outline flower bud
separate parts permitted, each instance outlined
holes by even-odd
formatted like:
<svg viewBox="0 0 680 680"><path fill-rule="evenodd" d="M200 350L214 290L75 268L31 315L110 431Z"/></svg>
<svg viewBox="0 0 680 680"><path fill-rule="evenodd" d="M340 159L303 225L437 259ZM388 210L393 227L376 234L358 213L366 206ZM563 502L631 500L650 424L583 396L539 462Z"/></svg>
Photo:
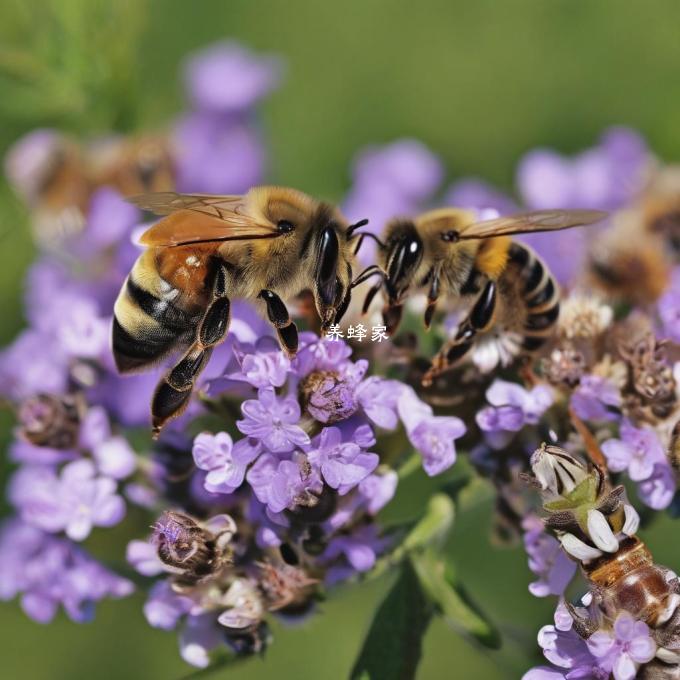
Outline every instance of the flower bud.
<svg viewBox="0 0 680 680"><path fill-rule="evenodd" d="M304 569L286 564L263 563L259 565L261 574L260 587L265 596L270 611L283 611L288 613L304 611L311 602L314 596L317 579L310 578Z"/></svg>
<svg viewBox="0 0 680 680"><path fill-rule="evenodd" d="M221 570L230 560L229 542L236 530L235 523L228 515L220 515L204 523L199 523L187 515L167 510L153 526L154 532L153 537L159 558L168 572L178 575L180 583L195 583Z"/></svg>
<svg viewBox="0 0 680 680"><path fill-rule="evenodd" d="M304 378L300 385L301 400L303 405L311 416L318 421L325 424L332 424L349 418L359 407L355 396L355 384L346 380L335 371L314 371Z"/></svg>
<svg viewBox="0 0 680 680"><path fill-rule="evenodd" d="M569 494L584 480L589 476L589 472L585 466L575 458L559 447L544 444L533 453L530 462L533 473L543 490L554 496L560 496Z"/></svg>
<svg viewBox="0 0 680 680"><path fill-rule="evenodd" d="M75 395L60 395L40 394L24 400L19 409L19 419L22 436L28 441L36 446L48 447L58 449L73 449L77 444L83 405L82 399Z"/></svg>

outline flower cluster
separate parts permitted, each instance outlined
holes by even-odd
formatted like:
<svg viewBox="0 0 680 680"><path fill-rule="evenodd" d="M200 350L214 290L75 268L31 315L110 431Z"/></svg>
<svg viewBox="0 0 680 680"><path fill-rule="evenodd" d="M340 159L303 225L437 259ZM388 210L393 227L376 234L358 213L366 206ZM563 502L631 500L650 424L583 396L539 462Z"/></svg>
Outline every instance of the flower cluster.
<svg viewBox="0 0 680 680"><path fill-rule="evenodd" d="M256 111L260 102L280 84L283 69L279 60L226 41L189 57L183 71L189 109L161 134L76 141L56 130L37 130L18 142L6 157L7 177L30 211L40 255L26 276L26 328L0 355L0 390L17 417L9 458L14 466L7 493L15 513L0 529L0 592L4 600L18 597L28 616L47 623L61 606L74 621L90 620L97 600L130 594L133 585L87 553L89 536L144 514L153 531L129 525L127 559L148 591L144 613L151 627L179 631L181 656L191 665L206 667L219 647L235 656L262 652L270 642L272 616L288 622L312 614L326 588L396 569L402 574L393 587L419 589L410 600L445 616L487 645L494 635L457 591L443 546L452 521L452 504L476 475L492 483L496 501L496 535L505 540L521 537L535 578L528 590L537 597L559 597L554 624L540 629L539 643L550 666L529 670L527 679L664 677L680 667L680 588L674 573L656 563L637 535L641 518L620 484L628 479L650 517L667 508L677 513L680 427L680 273L677 222L678 177L658 167L640 136L624 128L607 129L596 146L570 158L542 148L521 159L514 198L475 178L461 179L445 191L443 203L473 209L484 218L521 209L594 208L612 212L602 227L517 237L536 250L561 286L559 318L549 283L551 318L527 311L525 329L546 332L542 349L529 353L519 332L508 332L500 322L474 336L470 360L424 385L422 381L441 342L458 332L462 309L442 292L429 336L413 321L424 312L422 296L404 301L402 331L390 338L383 317L359 318L356 302L346 310L348 326L332 325L325 338L302 329L294 358L281 351L270 327L246 301L233 299L229 335L214 351L185 411L152 444L148 427L149 402L162 369L123 378L116 372L109 344L114 298L140 252L137 242L144 216L122 196L151 191L239 194L262 180L268 162ZM399 140L358 153L343 210L352 221L369 217L374 237L389 219L433 207L445 172L440 160L417 140ZM402 480L419 469L433 496L421 515L392 523L384 520ZM575 605L564 593L579 578L589 592ZM473 467L455 465L461 438ZM636 586L626 589L619 582L634 570ZM367 246L359 256L370 263L376 254ZM531 270L549 281L542 265Z"/></svg>
<svg viewBox="0 0 680 680"><path fill-rule="evenodd" d="M126 501L147 507L158 501L153 474L146 460L135 452L128 434L148 425L148 404L158 373L122 379L115 371L109 341L113 301L140 250L133 242L142 215L121 195L182 185L185 190L237 192L260 180L264 156L253 114L255 105L277 83L279 67L275 60L259 57L238 46L226 44L191 59L186 70L191 109L171 132L170 138L97 139L81 145L57 131L39 130L18 141L6 158L8 180L31 207L37 240L46 246L28 272L25 297L28 326L0 356L0 383L3 396L16 405L18 424L9 457L20 466L10 481L8 496L20 519L10 521L3 532L3 546L16 542L2 566L4 598L20 594L27 614L41 621L49 620L60 603L74 620L87 620L97 599L127 595L133 586L97 563L79 544L94 530L119 524L126 515ZM250 339L252 312L235 310L236 335ZM222 84L227 77L235 88L238 74L243 85L226 95ZM58 191L49 183L63 181Z"/></svg>

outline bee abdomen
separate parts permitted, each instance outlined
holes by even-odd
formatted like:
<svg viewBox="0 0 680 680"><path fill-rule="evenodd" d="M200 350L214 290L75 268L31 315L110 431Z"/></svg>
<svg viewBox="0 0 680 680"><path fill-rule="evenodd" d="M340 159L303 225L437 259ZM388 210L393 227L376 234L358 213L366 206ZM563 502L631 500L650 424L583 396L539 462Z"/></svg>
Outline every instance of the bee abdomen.
<svg viewBox="0 0 680 680"><path fill-rule="evenodd" d="M113 352L118 370L123 373L142 369L157 362L189 336L195 320L168 299L160 298L145 288L135 276L135 267L123 286L114 307L114 319L112 333ZM172 290L168 290L168 297L176 293Z"/></svg>
<svg viewBox="0 0 680 680"><path fill-rule="evenodd" d="M548 339L559 316L559 293L558 286L548 268L529 248L518 242L513 242L509 250L509 260L519 268L521 281L520 292L526 308L526 316L523 329L524 339L522 345L523 350L531 352L538 350Z"/></svg>

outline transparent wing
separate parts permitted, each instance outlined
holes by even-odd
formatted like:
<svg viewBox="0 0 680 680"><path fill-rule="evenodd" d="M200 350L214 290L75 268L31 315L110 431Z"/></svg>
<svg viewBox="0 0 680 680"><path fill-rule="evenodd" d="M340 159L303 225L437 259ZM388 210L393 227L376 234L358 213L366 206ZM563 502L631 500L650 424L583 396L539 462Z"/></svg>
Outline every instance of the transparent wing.
<svg viewBox="0 0 680 680"><path fill-rule="evenodd" d="M274 238L281 235L275 225L261 215L255 216L242 196L183 194L172 192L160 192L131 197L128 200L142 209L165 217L144 233L140 240L142 244L149 246L173 246L204 242Z"/></svg>
<svg viewBox="0 0 680 680"><path fill-rule="evenodd" d="M497 236L560 230L587 225L601 221L608 216L606 212L591 210L543 210L496 218L474 223L462 230L459 235L459 239L481 239Z"/></svg>

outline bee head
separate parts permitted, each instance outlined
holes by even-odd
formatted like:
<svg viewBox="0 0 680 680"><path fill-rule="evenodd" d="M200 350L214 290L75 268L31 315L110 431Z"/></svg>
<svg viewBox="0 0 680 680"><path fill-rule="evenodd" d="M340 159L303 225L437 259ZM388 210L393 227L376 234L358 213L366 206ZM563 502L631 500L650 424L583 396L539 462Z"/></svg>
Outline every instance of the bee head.
<svg viewBox="0 0 680 680"><path fill-rule="evenodd" d="M413 222L409 220L400 220L392 223L388 228L388 235L385 246L384 263L386 274L385 284L390 302L395 304L399 301L411 284L422 260L423 254L423 242L419 235Z"/></svg>

